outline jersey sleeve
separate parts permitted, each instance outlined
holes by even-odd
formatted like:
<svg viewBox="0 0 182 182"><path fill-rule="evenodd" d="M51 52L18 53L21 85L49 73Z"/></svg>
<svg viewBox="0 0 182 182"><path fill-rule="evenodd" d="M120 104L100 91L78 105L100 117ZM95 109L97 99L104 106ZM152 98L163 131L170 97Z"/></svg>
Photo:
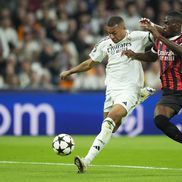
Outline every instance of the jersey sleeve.
<svg viewBox="0 0 182 182"><path fill-rule="evenodd" d="M157 54L157 51L158 47L157 49L158 45L159 42L156 40L153 45L151 49L151 52L155 54Z"/></svg>
<svg viewBox="0 0 182 182"><path fill-rule="evenodd" d="M106 54L104 51L104 43L105 42L101 41L100 42L96 44L92 50L89 55L92 60L96 62L103 62L101 61L105 58Z"/></svg>
<svg viewBox="0 0 182 182"><path fill-rule="evenodd" d="M180 36L179 45L182 46L182 35Z"/></svg>
<svg viewBox="0 0 182 182"><path fill-rule="evenodd" d="M145 45L149 45L150 43L154 43L154 39L152 34L149 32L145 31L141 31L140 34L140 36L144 44Z"/></svg>
<svg viewBox="0 0 182 182"><path fill-rule="evenodd" d="M157 50L155 44L151 49L151 51L155 54L157 54Z"/></svg>

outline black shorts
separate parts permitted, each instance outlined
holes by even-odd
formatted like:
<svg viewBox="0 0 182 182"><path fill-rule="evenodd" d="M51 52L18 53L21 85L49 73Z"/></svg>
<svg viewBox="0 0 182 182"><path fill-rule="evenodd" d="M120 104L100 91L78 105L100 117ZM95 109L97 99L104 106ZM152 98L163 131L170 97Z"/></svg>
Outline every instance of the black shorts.
<svg viewBox="0 0 182 182"><path fill-rule="evenodd" d="M166 95L164 94L161 98L157 104L158 104L170 107L171 108L175 111L175 115L176 114L182 109L182 95L178 95L174 94Z"/></svg>

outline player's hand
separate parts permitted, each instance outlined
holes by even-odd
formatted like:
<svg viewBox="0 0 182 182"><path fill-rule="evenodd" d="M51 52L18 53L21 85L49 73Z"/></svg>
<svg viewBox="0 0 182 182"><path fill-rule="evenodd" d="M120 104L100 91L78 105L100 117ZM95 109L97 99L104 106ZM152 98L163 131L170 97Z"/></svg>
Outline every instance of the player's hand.
<svg viewBox="0 0 182 182"><path fill-rule="evenodd" d="M139 22L140 22L140 27L146 29L149 27L147 26L154 26L154 23L149 20L151 19L145 18L141 18Z"/></svg>
<svg viewBox="0 0 182 182"><path fill-rule="evenodd" d="M63 81L64 80L69 76L71 75L71 74L69 70L67 71L63 71L61 74L60 72L60 77Z"/></svg>
<svg viewBox="0 0 182 182"><path fill-rule="evenodd" d="M147 24L149 25L146 25L146 29L151 32L154 38L157 39L161 36L161 35L155 26L150 25L152 24Z"/></svg>
<svg viewBox="0 0 182 182"><path fill-rule="evenodd" d="M149 31L153 34L154 38L159 38L160 36L160 34L154 24L154 23L149 20L150 19L145 18L141 18L140 21L140 26L145 29Z"/></svg>
<svg viewBox="0 0 182 182"><path fill-rule="evenodd" d="M124 50L123 52L122 50L122 55L125 55L129 58L135 58L135 52L131 50Z"/></svg>

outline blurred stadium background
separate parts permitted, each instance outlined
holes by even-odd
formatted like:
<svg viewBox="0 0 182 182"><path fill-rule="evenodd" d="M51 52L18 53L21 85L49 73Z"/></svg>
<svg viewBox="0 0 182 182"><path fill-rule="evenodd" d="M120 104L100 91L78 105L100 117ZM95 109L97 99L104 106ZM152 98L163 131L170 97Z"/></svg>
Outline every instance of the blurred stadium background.
<svg viewBox="0 0 182 182"><path fill-rule="evenodd" d="M182 0L176 0L0 0L0 137L0 181L12 182L55 182L59 181L66 182L74 181L89 182L111 181L118 182L181 182L182 161L181 154L182 150L181 145L161 135L160 131L153 125L153 113L154 107L160 96L159 63L143 64L146 84L155 88L159 91L138 107L128 118L127 122L118 129L115 136L128 135L121 137L113 137L112 140L95 160L85 175L77 175L75 166L73 164L73 157L77 155L84 156L91 145L95 135L99 132L103 116L105 64L107 60L94 69L85 73L74 75L68 80L60 82L59 77L60 72L78 64L84 60L95 43L104 36L103 25L111 15L119 15L124 18L128 29L133 30L139 30L138 21L141 17L150 18L154 23L162 24L162 20L169 10L182 11ZM58 157L50 148L55 134L67 133L72 135L76 144L73 154L66 157ZM172 119L181 130L182 113ZM137 137L128 137L128 136L144 135Z"/></svg>
<svg viewBox="0 0 182 182"><path fill-rule="evenodd" d="M156 23L161 24L166 13L172 10L178 11L182 11L182 0L176 0L106 0L7 0L0 0L0 91L0 135L52 135L64 132L71 134L94 134L98 133L102 119L102 112L104 97L104 84L105 72L104 70L107 60L94 69L85 73L74 75L68 80L62 82L59 78L60 72L76 65L88 58L88 53L96 42L104 36L103 26L108 18L113 15L118 15L124 17L128 30L136 30L140 29L138 22L141 17L147 17ZM126 125L119 129L116 135L125 134L133 136L141 134L161 134L153 124L152 115L154 107L160 95L160 91L136 109L134 113L130 116ZM145 84L160 90L159 69L159 61L151 64L143 64L145 72ZM178 115L175 120L176 124L181 128L181 124L179 122L181 115Z"/></svg>

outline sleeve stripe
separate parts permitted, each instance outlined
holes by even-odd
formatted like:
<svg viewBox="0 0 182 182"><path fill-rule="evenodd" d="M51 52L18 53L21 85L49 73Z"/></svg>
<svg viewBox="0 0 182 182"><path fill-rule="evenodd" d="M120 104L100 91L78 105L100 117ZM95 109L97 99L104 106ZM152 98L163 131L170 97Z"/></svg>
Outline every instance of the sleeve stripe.
<svg viewBox="0 0 182 182"><path fill-rule="evenodd" d="M151 38L151 33L149 31L148 38L150 42L154 42L153 41Z"/></svg>
<svg viewBox="0 0 182 182"><path fill-rule="evenodd" d="M151 51L156 54L158 53L154 50L154 47L153 48L152 46Z"/></svg>

